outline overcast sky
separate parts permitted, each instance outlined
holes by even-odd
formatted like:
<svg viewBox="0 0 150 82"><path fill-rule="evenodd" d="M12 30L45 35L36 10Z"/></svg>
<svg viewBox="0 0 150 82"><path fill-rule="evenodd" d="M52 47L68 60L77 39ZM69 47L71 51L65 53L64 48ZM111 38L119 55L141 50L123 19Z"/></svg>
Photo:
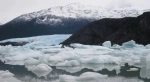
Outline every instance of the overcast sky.
<svg viewBox="0 0 150 82"><path fill-rule="evenodd" d="M150 10L150 4L149 6L150 0L0 0L0 21L1 23L5 23L22 14L29 13L34 11L38 11L40 10L49 8L55 6L63 6L71 3L75 3L77 2L85 5L100 6L109 8L113 8L116 5L122 5L130 3L131 4L136 8L140 9L144 9L149 8Z"/></svg>

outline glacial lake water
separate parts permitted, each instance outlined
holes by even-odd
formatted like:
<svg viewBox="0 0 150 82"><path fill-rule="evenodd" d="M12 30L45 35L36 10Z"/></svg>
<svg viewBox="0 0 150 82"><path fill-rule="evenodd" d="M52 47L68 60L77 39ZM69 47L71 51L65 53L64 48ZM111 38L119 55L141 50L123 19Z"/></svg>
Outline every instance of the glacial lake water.
<svg viewBox="0 0 150 82"><path fill-rule="evenodd" d="M83 66L86 68L79 67L81 66L75 67L58 67L52 66L52 70L47 76L43 77L39 77L35 74L30 71L29 71L24 67L26 66L15 65L11 65L5 64L1 62L0 66L0 70L6 71L7 70L15 75L13 76L15 77L7 78L0 79L1 80L0 82L61 82L63 81L59 81L59 76L61 75L65 75L63 74L68 75L75 76L77 77L86 72L94 72L99 73L104 75L108 75L108 77L107 78L103 78L98 81L101 82L150 82L150 80L148 79L142 79L140 76L140 68L139 70L131 71L127 71L125 67L123 66L121 67L120 72L117 72L120 74L117 74L116 70L110 67L116 67L113 65L105 65L106 68L100 68L103 66L100 64L93 64L95 65L91 64ZM85 82L89 82L88 81L85 81ZM89 81L90 82L92 82L93 81ZM99 70L100 69L102 70Z"/></svg>

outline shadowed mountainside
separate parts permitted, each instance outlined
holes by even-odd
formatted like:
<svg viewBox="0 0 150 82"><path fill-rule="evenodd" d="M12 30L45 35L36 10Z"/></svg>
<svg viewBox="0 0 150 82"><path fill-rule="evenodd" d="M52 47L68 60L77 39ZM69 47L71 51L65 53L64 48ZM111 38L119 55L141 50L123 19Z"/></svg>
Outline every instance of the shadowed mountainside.
<svg viewBox="0 0 150 82"><path fill-rule="evenodd" d="M71 34L78 30L83 26L89 23L90 22L92 21L90 20L85 18L81 19L80 17L80 19L70 18L59 18L63 21L60 23L55 24L55 23L48 25L44 24L40 24L36 23L37 19L33 19L30 21L25 21L27 22L23 21L23 23L20 19L20 22L16 22L12 21L4 25L0 26L0 40L8 39L13 38L17 38L28 37L42 35L60 34Z"/></svg>
<svg viewBox="0 0 150 82"><path fill-rule="evenodd" d="M79 43L87 45L96 45L101 44L105 41L110 41L114 44L121 44L128 41L133 40L140 44L144 44L145 45L150 43L150 12L146 12L141 15L137 17L127 17L118 19L108 18L102 19L91 23L85 26L75 33L73 35L63 42L61 44L68 45L72 43Z"/></svg>

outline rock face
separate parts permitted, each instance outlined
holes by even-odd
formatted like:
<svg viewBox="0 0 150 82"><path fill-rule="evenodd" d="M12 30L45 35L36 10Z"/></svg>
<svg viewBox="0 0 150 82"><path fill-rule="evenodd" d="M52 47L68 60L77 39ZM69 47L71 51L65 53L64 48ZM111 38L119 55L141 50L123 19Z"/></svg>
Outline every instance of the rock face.
<svg viewBox="0 0 150 82"><path fill-rule="evenodd" d="M129 17L117 19L109 18L102 19L91 23L85 26L81 29L75 33L73 35L63 42L61 44L68 45L72 43L79 43L87 45L96 45L101 44L105 41L110 41L114 44L121 44L125 42L130 40L134 40L138 43L140 44L144 44L145 45L150 43L150 12L146 12L141 15L137 17Z"/></svg>

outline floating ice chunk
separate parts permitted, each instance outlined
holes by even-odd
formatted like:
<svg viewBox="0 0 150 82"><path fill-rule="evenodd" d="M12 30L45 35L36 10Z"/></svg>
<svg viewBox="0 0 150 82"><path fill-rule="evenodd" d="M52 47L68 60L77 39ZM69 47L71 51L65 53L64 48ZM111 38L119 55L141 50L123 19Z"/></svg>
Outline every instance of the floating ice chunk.
<svg viewBox="0 0 150 82"><path fill-rule="evenodd" d="M108 64L120 64L120 59L118 57L114 57L109 55L101 55L99 56L94 56L82 59L82 63L89 64L93 63L94 64L101 64L99 63Z"/></svg>
<svg viewBox="0 0 150 82"><path fill-rule="evenodd" d="M76 78L77 82L94 82L99 81L99 79L108 77L108 75L103 75L98 73L92 72L86 72L82 74L81 74L79 78L78 76L77 80Z"/></svg>
<svg viewBox="0 0 150 82"><path fill-rule="evenodd" d="M147 63L147 61L146 56L145 58L144 56L140 58L141 65L144 67L146 67Z"/></svg>
<svg viewBox="0 0 150 82"><path fill-rule="evenodd" d="M109 41L105 41L102 45L102 46L107 47L111 47L111 42Z"/></svg>
<svg viewBox="0 0 150 82"><path fill-rule="evenodd" d="M59 81L62 82L76 82L76 77L75 76L67 75L60 75L59 77Z"/></svg>
<svg viewBox="0 0 150 82"><path fill-rule="evenodd" d="M37 57L36 56L36 60L35 58L31 58L30 56L30 58L26 58L24 62L26 62L23 64L28 65L36 65L42 63L48 64L46 63L48 63L47 59L48 59L46 55L45 57L46 53L45 55Z"/></svg>
<svg viewBox="0 0 150 82"><path fill-rule="evenodd" d="M84 49L91 48L91 46L90 45L86 45L75 43L70 45L75 48Z"/></svg>
<svg viewBox="0 0 150 82"><path fill-rule="evenodd" d="M32 58L27 58L27 60L26 58L24 62L26 62L23 64L28 65L35 65L39 64L39 60Z"/></svg>
<svg viewBox="0 0 150 82"><path fill-rule="evenodd" d="M22 81L14 77L10 77L6 78L0 78L0 82L22 82Z"/></svg>
<svg viewBox="0 0 150 82"><path fill-rule="evenodd" d="M146 78L150 79L150 60L149 60L145 57L141 57L141 61L140 59L142 66L142 67L140 71L140 75L142 78Z"/></svg>
<svg viewBox="0 0 150 82"><path fill-rule="evenodd" d="M48 75L52 70L52 68L45 64L40 64L38 65L34 67L33 66L32 72L38 76L39 77Z"/></svg>
<svg viewBox="0 0 150 82"><path fill-rule="evenodd" d="M125 48L132 48L136 47L136 45L135 41L131 40L131 41L126 42L122 44L122 47Z"/></svg>
<svg viewBox="0 0 150 82"><path fill-rule="evenodd" d="M92 72L86 72L82 74L78 77L69 75L60 75L59 79L60 81L61 82L99 82L100 79L108 77L108 75L103 75L98 73Z"/></svg>
<svg viewBox="0 0 150 82"><path fill-rule="evenodd" d="M70 67L65 67L59 66L55 68L57 69L61 69L71 73L75 73L81 71L81 67L80 66Z"/></svg>
<svg viewBox="0 0 150 82"><path fill-rule="evenodd" d="M103 69L104 67L105 69L104 64L83 64L81 65L82 67L81 66L82 69L86 68L91 69L95 71L99 71Z"/></svg>
<svg viewBox="0 0 150 82"><path fill-rule="evenodd" d="M96 57L92 56L94 57L90 57L82 59L82 63L87 64L93 64L91 63L96 64L104 63L104 60L99 58L100 57L94 56Z"/></svg>
<svg viewBox="0 0 150 82"><path fill-rule="evenodd" d="M66 60L65 61L60 63L56 64L56 66L69 66L67 67L73 66L71 67L76 66L80 66L80 63L76 60L69 60L71 61Z"/></svg>
<svg viewBox="0 0 150 82"><path fill-rule="evenodd" d="M146 69L146 76L149 80L150 78L150 68L148 66Z"/></svg>
<svg viewBox="0 0 150 82"><path fill-rule="evenodd" d="M51 62L63 62L64 61L62 57L58 56L50 56L48 61Z"/></svg>
<svg viewBox="0 0 150 82"><path fill-rule="evenodd" d="M110 48L116 50L121 50L121 46L117 44L115 44Z"/></svg>
<svg viewBox="0 0 150 82"><path fill-rule="evenodd" d="M59 56L50 56L48 60L48 63L51 65L56 65L58 63L64 62L63 58Z"/></svg>
<svg viewBox="0 0 150 82"><path fill-rule="evenodd" d="M121 72L120 69L116 69L116 73L117 75Z"/></svg>
<svg viewBox="0 0 150 82"><path fill-rule="evenodd" d="M41 63L48 64L48 56L45 55L47 54L44 55L40 57L39 58L39 62Z"/></svg>
<svg viewBox="0 0 150 82"><path fill-rule="evenodd" d="M147 49L150 49L150 44L149 44L145 46Z"/></svg>
<svg viewBox="0 0 150 82"><path fill-rule="evenodd" d="M46 53L50 53L50 54L54 53L55 54L59 53L62 49L58 48L53 48L55 49L43 49L42 52Z"/></svg>
<svg viewBox="0 0 150 82"><path fill-rule="evenodd" d="M147 77L146 73L147 75L146 71L146 67L141 67L140 74L141 79L142 78L146 78Z"/></svg>
<svg viewBox="0 0 150 82"><path fill-rule="evenodd" d="M0 77L3 78L7 78L15 76L14 75L14 74L8 71L0 71Z"/></svg>
<svg viewBox="0 0 150 82"><path fill-rule="evenodd" d="M150 79L150 60L147 60L147 66L146 70L147 78Z"/></svg>
<svg viewBox="0 0 150 82"><path fill-rule="evenodd" d="M126 71L138 71L140 69L136 68L130 68L130 69Z"/></svg>
<svg viewBox="0 0 150 82"><path fill-rule="evenodd" d="M63 60L78 60L76 61L81 62L81 56L77 53L75 51L69 50L71 51L63 51L55 55L62 57ZM77 52L78 52L78 51L77 50Z"/></svg>
<svg viewBox="0 0 150 82"><path fill-rule="evenodd" d="M150 68L150 60L147 59L147 68Z"/></svg>
<svg viewBox="0 0 150 82"><path fill-rule="evenodd" d="M122 44L122 48L132 48L141 49L145 49L145 46L143 45L136 44L136 42L132 40L127 42L126 42Z"/></svg>

